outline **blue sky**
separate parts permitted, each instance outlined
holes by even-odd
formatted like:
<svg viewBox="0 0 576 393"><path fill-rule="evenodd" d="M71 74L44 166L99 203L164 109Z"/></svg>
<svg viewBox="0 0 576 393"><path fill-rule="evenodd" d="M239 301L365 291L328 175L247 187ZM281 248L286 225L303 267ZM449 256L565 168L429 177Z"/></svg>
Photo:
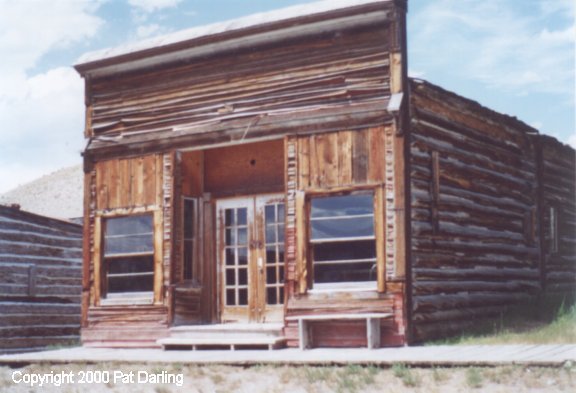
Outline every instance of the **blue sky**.
<svg viewBox="0 0 576 393"><path fill-rule="evenodd" d="M297 0L0 0L0 140L0 193L63 167L81 163L80 152L84 149L83 128L84 124L83 83L71 66L84 53L179 30L312 1ZM575 122L575 0L409 0L408 28L409 46L409 71L412 76L423 78L498 111L512 115L548 134L576 147Z"/></svg>

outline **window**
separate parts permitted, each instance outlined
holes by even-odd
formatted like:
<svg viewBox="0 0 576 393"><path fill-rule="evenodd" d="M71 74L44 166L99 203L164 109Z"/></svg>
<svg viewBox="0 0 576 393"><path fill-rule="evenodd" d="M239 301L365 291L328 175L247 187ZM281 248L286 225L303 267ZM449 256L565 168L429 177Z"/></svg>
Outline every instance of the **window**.
<svg viewBox="0 0 576 393"><path fill-rule="evenodd" d="M310 226L310 239L313 267L313 280L315 284L319 284L375 282L377 277L376 270L376 255L374 221L374 203L372 194L355 194L351 195L322 197L312 198L311 203Z"/></svg>
<svg viewBox="0 0 576 393"><path fill-rule="evenodd" d="M184 200L183 212L184 216L183 221L183 244L184 248L183 251L184 257L183 276L185 280L189 280L194 279L194 267L198 245L197 242L197 206L196 199L186 198Z"/></svg>
<svg viewBox="0 0 576 393"><path fill-rule="evenodd" d="M133 294L145 292L152 294L153 289L154 267L153 222L152 215L137 215L132 216L109 218L105 220L104 247L104 260L105 278L103 283L105 287L103 293L107 295Z"/></svg>
<svg viewBox="0 0 576 393"><path fill-rule="evenodd" d="M552 254L559 252L558 231L558 213L556 207L549 207L549 231L550 237L549 252Z"/></svg>

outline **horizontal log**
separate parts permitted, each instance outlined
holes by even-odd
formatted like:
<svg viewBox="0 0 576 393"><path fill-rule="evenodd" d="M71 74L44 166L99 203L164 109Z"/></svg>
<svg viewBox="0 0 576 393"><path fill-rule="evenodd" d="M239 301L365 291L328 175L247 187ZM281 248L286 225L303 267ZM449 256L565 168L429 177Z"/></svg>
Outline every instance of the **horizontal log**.
<svg viewBox="0 0 576 393"><path fill-rule="evenodd" d="M524 293L478 293L466 294L433 295L413 296L413 308L415 312L423 312L435 310L476 307L482 305L488 306L513 304L521 301L531 299L531 295Z"/></svg>
<svg viewBox="0 0 576 393"><path fill-rule="evenodd" d="M78 335L63 335L63 336L35 337L5 338L0 336L0 348L5 351L18 349L35 348L64 344L77 343L79 338Z"/></svg>
<svg viewBox="0 0 576 393"><path fill-rule="evenodd" d="M44 324L61 325L80 325L80 314L68 314L48 313L40 315L23 313L24 314L9 314L3 315L0 319L0 327L23 326L43 326Z"/></svg>
<svg viewBox="0 0 576 393"><path fill-rule="evenodd" d="M80 323L73 325L56 325L51 321L47 321L46 325L40 326L20 326L0 327L0 337L17 339L18 338L43 338L65 336L79 336L80 332Z"/></svg>
<svg viewBox="0 0 576 393"><path fill-rule="evenodd" d="M456 280L468 280L487 279L495 281L497 280L520 279L529 279L536 280L540 277L537 269L517 268L517 269L493 267L474 267L466 269L435 269L417 268L413 269L414 280L423 280L428 279L441 281Z"/></svg>
<svg viewBox="0 0 576 393"><path fill-rule="evenodd" d="M443 321L457 321L491 317L498 315L504 311L507 307L498 305L497 306L483 307L482 306L478 307L462 309L457 309L428 312L429 313L424 312L414 313L413 318L414 323L418 325Z"/></svg>
<svg viewBox="0 0 576 393"><path fill-rule="evenodd" d="M450 281L424 281L418 280L413 283L413 294L417 296L423 295L460 293L467 292L472 295L476 292L491 292L514 293L518 292L527 293L537 293L540 289L540 281L535 279L533 281L523 280L508 280L504 281Z"/></svg>

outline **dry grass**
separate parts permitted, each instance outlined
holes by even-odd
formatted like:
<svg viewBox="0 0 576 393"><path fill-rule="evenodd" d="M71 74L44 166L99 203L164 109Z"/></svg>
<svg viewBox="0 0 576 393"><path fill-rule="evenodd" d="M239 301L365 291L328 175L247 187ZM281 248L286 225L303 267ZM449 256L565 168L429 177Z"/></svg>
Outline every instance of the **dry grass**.
<svg viewBox="0 0 576 393"><path fill-rule="evenodd" d="M489 368L438 368L418 369L399 364L389 368L380 368L372 366L317 367L261 366L250 367L214 366L207 367L176 365L96 364L52 365L37 364L14 370L7 367L0 368L0 391L8 393L17 392L131 392L135 391L142 392L165 393L186 391L199 393L218 392L276 393L285 392L295 393L394 392L443 392L546 392L576 392L576 368L569 365L563 368L529 368L516 366ZM51 386L39 388L32 388L21 385L15 385L11 380L12 371L55 373L63 371L116 370L126 372L144 370L151 372L179 372L184 374L183 387L167 384L129 385L119 383L97 384L86 386L72 385L57 387Z"/></svg>

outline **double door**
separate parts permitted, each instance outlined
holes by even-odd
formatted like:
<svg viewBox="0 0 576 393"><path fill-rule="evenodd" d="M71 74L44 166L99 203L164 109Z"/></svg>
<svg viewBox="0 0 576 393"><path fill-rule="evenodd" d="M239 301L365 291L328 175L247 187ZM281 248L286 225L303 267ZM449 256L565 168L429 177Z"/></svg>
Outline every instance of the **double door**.
<svg viewBox="0 0 576 393"><path fill-rule="evenodd" d="M221 318L222 322L253 322L257 323L282 321L284 298L284 227L285 219L284 200L282 195L268 195L219 200L217 203L218 224L218 257Z"/></svg>

